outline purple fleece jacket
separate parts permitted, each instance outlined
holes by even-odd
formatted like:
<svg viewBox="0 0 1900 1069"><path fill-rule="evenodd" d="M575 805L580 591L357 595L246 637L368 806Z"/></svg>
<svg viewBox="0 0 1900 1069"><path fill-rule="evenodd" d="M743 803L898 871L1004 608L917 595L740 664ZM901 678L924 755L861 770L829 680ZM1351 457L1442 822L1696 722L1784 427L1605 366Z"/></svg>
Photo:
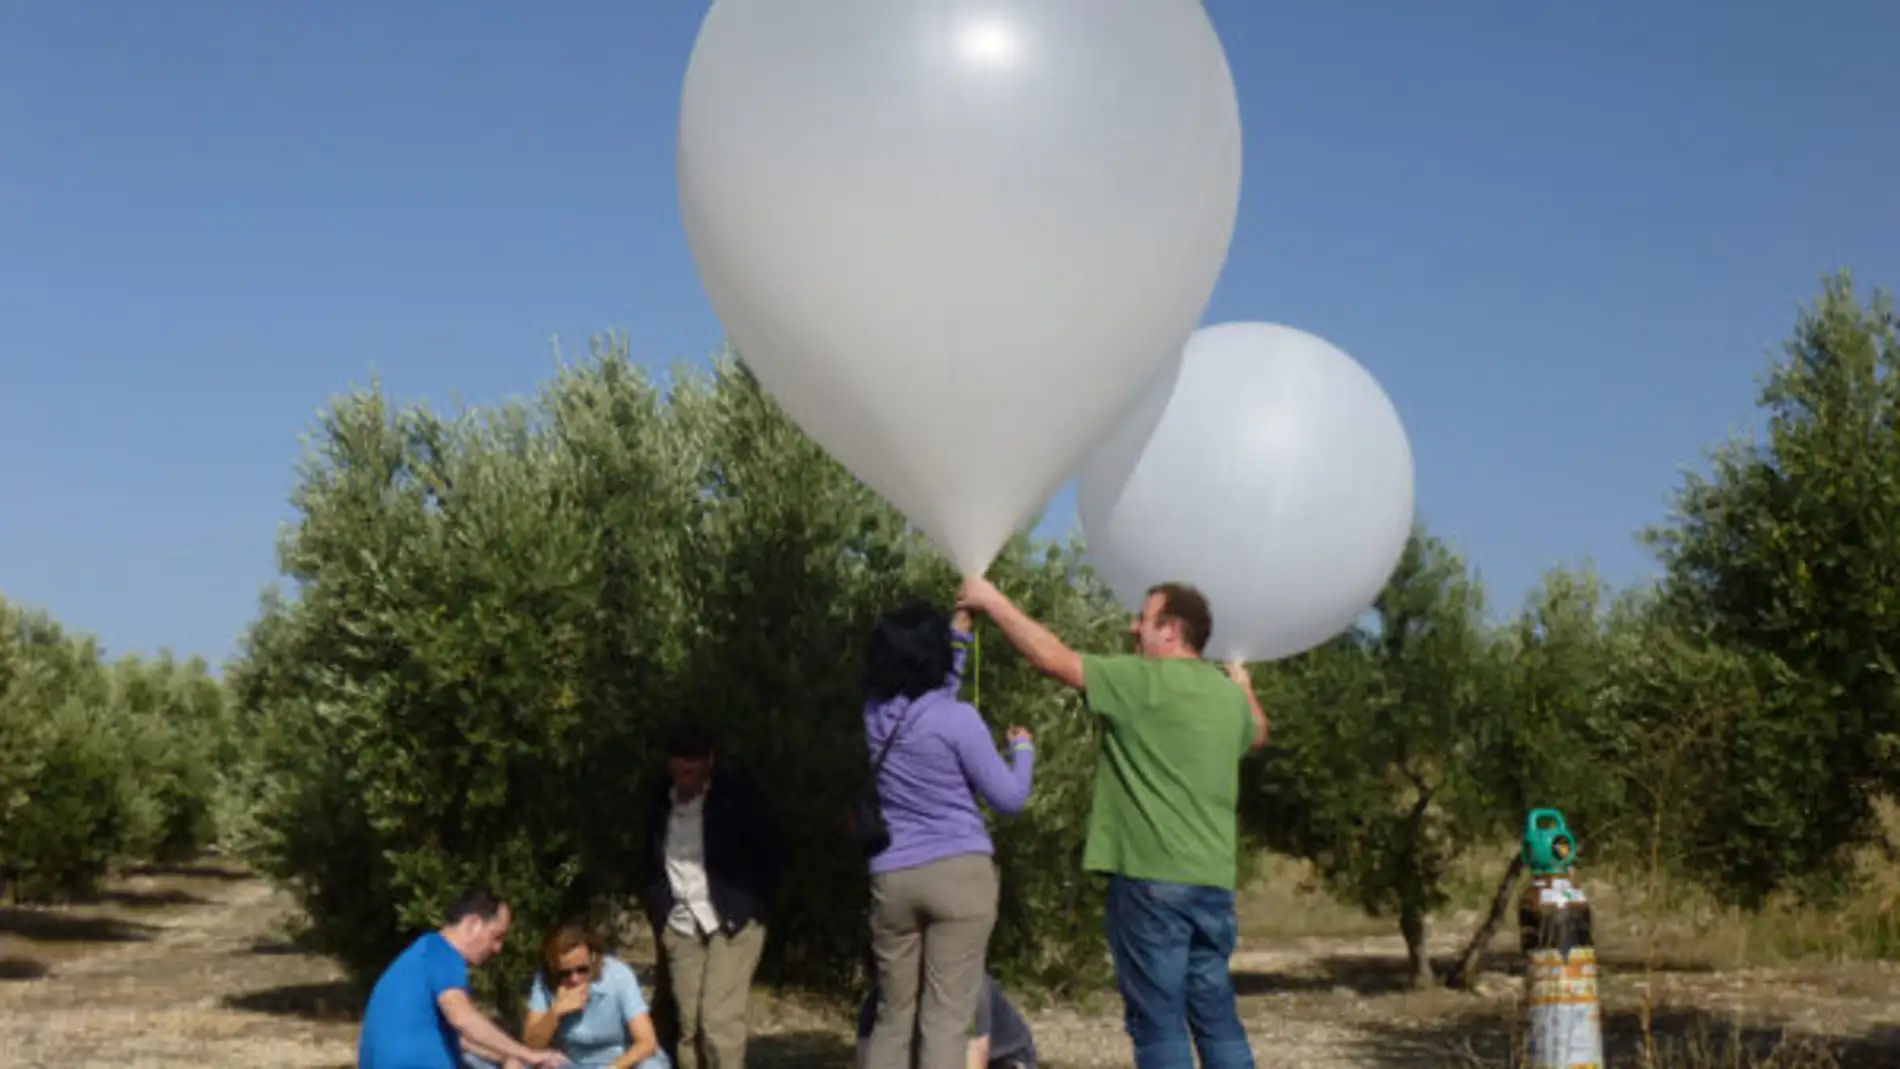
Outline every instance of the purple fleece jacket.
<svg viewBox="0 0 1900 1069"><path fill-rule="evenodd" d="M1030 794L1034 762L1034 749L1027 741L1011 744L1012 762L1006 763L996 750L990 730L974 707L956 698L970 636L960 632L953 635L956 645L952 671L941 687L913 701L901 696L883 702L867 701L863 714L870 761L875 759L893 729L903 725L878 777L877 791L892 844L870 862L870 872L876 874L918 867L944 858L971 854L992 855L993 847L977 804L978 796L999 812L1012 815L1021 811Z"/></svg>

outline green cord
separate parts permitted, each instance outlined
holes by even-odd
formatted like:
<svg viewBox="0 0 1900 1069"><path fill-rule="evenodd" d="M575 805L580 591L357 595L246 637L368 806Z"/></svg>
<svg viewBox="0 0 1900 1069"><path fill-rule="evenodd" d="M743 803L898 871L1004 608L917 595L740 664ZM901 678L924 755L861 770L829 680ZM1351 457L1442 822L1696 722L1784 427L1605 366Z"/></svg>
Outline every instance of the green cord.
<svg viewBox="0 0 1900 1069"><path fill-rule="evenodd" d="M972 632L971 664L972 666L971 675L973 691L972 703L980 712L982 707L981 702L981 677L980 673L981 659L981 643L980 632L973 627Z"/></svg>

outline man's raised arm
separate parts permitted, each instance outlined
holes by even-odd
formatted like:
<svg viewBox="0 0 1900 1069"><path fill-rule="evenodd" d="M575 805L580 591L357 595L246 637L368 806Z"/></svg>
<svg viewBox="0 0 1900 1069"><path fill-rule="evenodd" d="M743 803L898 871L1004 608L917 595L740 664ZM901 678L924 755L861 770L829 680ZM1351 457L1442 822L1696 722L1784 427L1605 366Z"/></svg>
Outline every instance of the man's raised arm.
<svg viewBox="0 0 1900 1069"><path fill-rule="evenodd" d="M1010 643L1037 672L1077 689L1083 689L1085 685L1082 657L1047 628L1024 613L985 578L965 579L959 592L957 608L986 614Z"/></svg>

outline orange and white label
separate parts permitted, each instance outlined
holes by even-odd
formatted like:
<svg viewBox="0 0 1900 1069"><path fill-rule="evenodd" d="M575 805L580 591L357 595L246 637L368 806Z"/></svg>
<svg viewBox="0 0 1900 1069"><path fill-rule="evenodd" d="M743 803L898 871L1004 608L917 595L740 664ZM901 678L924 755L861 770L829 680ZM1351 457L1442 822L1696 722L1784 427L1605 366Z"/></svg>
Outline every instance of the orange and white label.
<svg viewBox="0 0 1900 1069"><path fill-rule="evenodd" d="M1565 955L1556 950L1541 950L1530 953L1526 967L1529 1009L1529 1069L1603 1069L1600 1009L1597 990L1597 966L1593 949L1578 948Z"/></svg>

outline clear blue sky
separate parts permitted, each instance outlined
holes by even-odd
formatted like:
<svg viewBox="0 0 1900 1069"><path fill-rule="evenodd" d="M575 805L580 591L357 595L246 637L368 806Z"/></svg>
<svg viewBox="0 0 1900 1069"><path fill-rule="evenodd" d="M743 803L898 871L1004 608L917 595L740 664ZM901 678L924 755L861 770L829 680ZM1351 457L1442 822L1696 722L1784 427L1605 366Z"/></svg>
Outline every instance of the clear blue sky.
<svg viewBox="0 0 1900 1069"><path fill-rule="evenodd" d="M377 372L398 398L482 402L530 392L551 372L550 339L577 349L600 330L625 329L642 359L701 358L722 342L681 236L673 180L677 94L704 0L569 0L538 6L489 0L283 3L26 1L0 5L0 591L99 635L111 650L229 653L268 581L303 435L329 398ZM1514 606L1548 565L1592 559L1618 583L1653 571L1633 533L1662 515L1682 467L1752 416L1755 377L1827 269L1852 266L1864 283L1900 284L1899 2L1868 0L1511 4L1470 0L1305 4L1209 0L1241 91L1247 177L1231 260L1205 320L1279 319L1325 336L1365 363L1393 395L1413 435L1423 516L1465 547L1502 603ZM1070 524L1067 493L1049 523Z"/></svg>

